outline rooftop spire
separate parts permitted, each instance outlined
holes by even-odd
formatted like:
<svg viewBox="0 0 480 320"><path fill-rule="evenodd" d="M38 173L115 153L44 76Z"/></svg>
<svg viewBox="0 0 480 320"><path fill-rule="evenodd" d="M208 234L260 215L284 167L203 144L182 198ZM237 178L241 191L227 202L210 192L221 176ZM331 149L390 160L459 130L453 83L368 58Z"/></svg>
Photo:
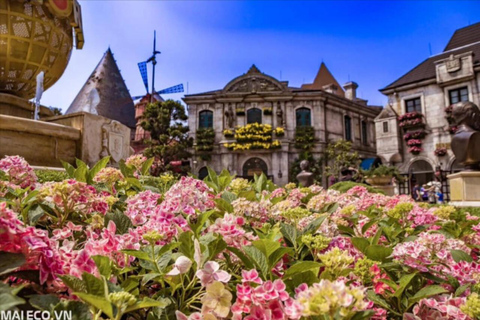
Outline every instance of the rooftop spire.
<svg viewBox="0 0 480 320"><path fill-rule="evenodd" d="M131 128L135 128L135 114L133 101L116 63L113 57L112 51L109 47L96 67L66 112L68 114L82 111L100 115L118 121Z"/></svg>

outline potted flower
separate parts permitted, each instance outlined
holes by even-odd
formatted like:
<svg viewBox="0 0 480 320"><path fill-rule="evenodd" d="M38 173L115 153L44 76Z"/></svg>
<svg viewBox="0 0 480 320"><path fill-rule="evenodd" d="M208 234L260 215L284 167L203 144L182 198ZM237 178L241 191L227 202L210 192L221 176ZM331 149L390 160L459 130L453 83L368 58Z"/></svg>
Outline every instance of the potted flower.
<svg viewBox="0 0 480 320"><path fill-rule="evenodd" d="M411 147L414 146L420 146L422 145L422 141L419 139L411 139L407 141L407 145Z"/></svg>
<svg viewBox="0 0 480 320"><path fill-rule="evenodd" d="M274 132L277 137L283 137L285 134L285 129L282 127L279 127L275 128Z"/></svg>
<svg viewBox="0 0 480 320"><path fill-rule="evenodd" d="M234 133L233 130L227 129L226 128L223 132L224 136L227 138L232 138L234 137Z"/></svg>
<svg viewBox="0 0 480 320"><path fill-rule="evenodd" d="M236 115L239 116L244 116L245 114L245 109L243 108L236 108Z"/></svg>
<svg viewBox="0 0 480 320"><path fill-rule="evenodd" d="M392 182L392 178L396 178L397 180L402 181L403 179L399 172L397 167L393 166L379 165L381 166L364 171L362 173L367 183L374 186L383 186L388 185Z"/></svg>
<svg viewBox="0 0 480 320"><path fill-rule="evenodd" d="M272 115L273 112L271 107L267 107L263 109L263 114L266 115Z"/></svg>
<svg viewBox="0 0 480 320"><path fill-rule="evenodd" d="M408 151L413 154L416 155L417 155L422 151L424 150L421 147L417 146L413 146L411 147L410 147Z"/></svg>
<svg viewBox="0 0 480 320"><path fill-rule="evenodd" d="M434 153L437 157L441 157L446 155L447 153L447 149L445 148L437 148L434 152Z"/></svg>

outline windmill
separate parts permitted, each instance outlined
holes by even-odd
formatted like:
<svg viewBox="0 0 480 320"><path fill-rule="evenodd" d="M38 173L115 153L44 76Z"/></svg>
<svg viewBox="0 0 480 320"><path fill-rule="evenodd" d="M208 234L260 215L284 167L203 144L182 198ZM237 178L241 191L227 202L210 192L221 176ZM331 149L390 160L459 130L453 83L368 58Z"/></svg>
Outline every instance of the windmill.
<svg viewBox="0 0 480 320"><path fill-rule="evenodd" d="M153 53L151 57L147 60L142 62L139 62L138 65L145 87L147 95L149 92L148 81L147 64L151 62L153 67L152 74L152 89L150 98L150 102L152 102L153 96L155 94L166 94L179 93L184 92L183 84L180 84L160 90L155 92L155 67L157 63L156 56L157 54L161 54L161 52L156 50L156 31L154 31ZM143 96L137 96L131 98L134 100L144 97Z"/></svg>

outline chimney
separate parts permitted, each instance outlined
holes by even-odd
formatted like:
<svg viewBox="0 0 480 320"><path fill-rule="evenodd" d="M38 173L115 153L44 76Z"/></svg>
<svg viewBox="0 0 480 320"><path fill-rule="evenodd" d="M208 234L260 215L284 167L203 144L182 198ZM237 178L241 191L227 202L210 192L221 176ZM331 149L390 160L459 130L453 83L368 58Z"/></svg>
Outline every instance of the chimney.
<svg viewBox="0 0 480 320"><path fill-rule="evenodd" d="M342 87L345 89L345 97L348 99L353 101L356 100L356 89L358 88L358 84L352 81L348 82Z"/></svg>

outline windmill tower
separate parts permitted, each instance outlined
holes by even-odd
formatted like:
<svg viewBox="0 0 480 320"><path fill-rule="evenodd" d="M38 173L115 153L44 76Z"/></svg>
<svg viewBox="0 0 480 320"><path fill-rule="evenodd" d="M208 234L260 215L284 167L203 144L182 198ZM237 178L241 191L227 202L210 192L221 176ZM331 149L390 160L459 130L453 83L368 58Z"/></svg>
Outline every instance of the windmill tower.
<svg viewBox="0 0 480 320"><path fill-rule="evenodd" d="M158 101L164 101L161 95L164 94L181 93L185 91L182 83L174 86L155 91L155 70L157 62L156 56L162 52L156 50L156 31L154 31L153 54L148 60L138 63L139 70L146 90L146 94L132 97L135 104L135 108L136 130L132 145L136 152L140 152L144 147L143 140L149 138L149 133L144 131L140 124L142 120L143 113L147 105L150 103ZM151 91L149 91L147 64L152 63L152 80Z"/></svg>

